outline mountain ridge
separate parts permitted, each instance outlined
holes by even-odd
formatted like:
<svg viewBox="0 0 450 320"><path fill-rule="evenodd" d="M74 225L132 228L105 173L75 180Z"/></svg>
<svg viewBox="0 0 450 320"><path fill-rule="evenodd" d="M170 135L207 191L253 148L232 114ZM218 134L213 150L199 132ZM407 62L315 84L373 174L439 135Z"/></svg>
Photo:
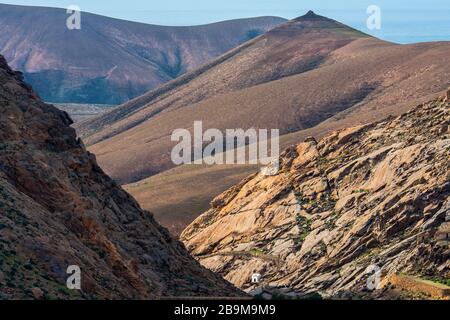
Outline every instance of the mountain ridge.
<svg viewBox="0 0 450 320"><path fill-rule="evenodd" d="M152 126L157 125L156 118L182 112L187 113L189 108L196 107L200 104L216 97L229 97L233 100L232 104L240 104L232 96L244 90L255 88L294 75L300 75L316 68L329 53L357 39L364 38L371 39L365 35L356 32L352 29L332 20L327 20L327 29L310 27L308 20L295 22L294 27L287 23L232 50L213 61L157 89L97 117L75 124L78 133L88 145L97 144L94 148L103 144L108 144L108 139L114 139L138 128L142 129L146 125ZM364 96L372 89L368 86L362 83L359 88L353 89L355 96ZM95 150L101 160L104 152ZM165 130L157 136L170 134ZM190 114L199 114L197 110L191 110ZM121 181L130 182L130 180L120 177ZM197 120L206 117L206 115L198 116ZM170 143L170 139L159 145ZM220 129L223 125L214 125ZM116 179L116 173L110 172ZM336 102L338 106L344 101ZM291 35L286 38L286 32ZM279 34L278 30L284 31ZM146 136L151 137L151 133Z"/></svg>
<svg viewBox="0 0 450 320"><path fill-rule="evenodd" d="M281 145L285 147L302 141L308 135L320 137L329 132L357 124L363 124L380 120L389 115L396 116L446 90L450 84L449 42L443 42L400 45L373 38L351 28L343 28L339 22L332 22L337 28L312 28L309 21L297 25L289 22L241 46L242 50L228 52L229 58L191 72L192 78L179 78L164 92L153 91L104 115L75 125L78 133L85 141L89 149L96 154L100 163L107 173L121 183L148 209L175 234L179 234L199 213L207 209L213 198L257 168L250 166L246 169L236 168L185 166L176 169L170 160L170 151L174 145L169 138L174 129L182 128L192 131L193 122L202 120L205 127L223 130L231 128L249 128L280 129ZM172 188L171 181L178 181L176 196L166 190ZM201 182L215 181L213 188L204 188ZM227 177L221 186L216 179L226 172ZM176 200L182 205L177 207L171 203ZM182 180L177 180L176 174L182 174ZM277 34L277 29L288 30ZM310 26L305 32L304 23ZM160 187L153 188L153 182Z"/></svg>
<svg viewBox="0 0 450 320"><path fill-rule="evenodd" d="M442 55L449 43L409 45L395 45L356 32L350 28L343 29L349 34L343 34L341 24L331 22L340 28L333 30L326 29L291 30L291 36L273 34L292 26L291 22L280 26L228 53L223 61L219 59L171 83L119 107L111 112L75 125L79 134L99 157L108 172L113 165L102 160L114 156L118 145L130 135L140 135L148 129L147 139L160 139L162 134L169 140L170 131L160 128L158 135L151 133L156 127L167 127L181 113L196 114L195 120L213 118L215 113L227 114L229 119L215 119L211 126L220 129L226 126L220 122L228 121L227 127L248 127L250 122L245 113L249 108L248 104L260 103L265 106L264 99L276 104L281 104L282 96L263 94L276 86L279 91L286 87L292 88L282 108L292 117L288 120L276 114L282 134L310 127L320 121L319 114L323 115L322 120L356 104L370 104L374 95L386 95L386 104L395 104L399 100L390 98L405 89L401 87L414 77L431 77L434 72L438 78L448 71L443 64L429 69L424 55ZM297 92L311 90L307 85L306 81L315 82L315 86L323 86L325 97L317 93L316 98ZM124 182L135 182L137 177L127 177L117 169L108 173ZM329 94L330 78L335 78L343 93ZM237 104L242 104L243 119L231 120ZM295 104L305 109L318 104L317 110L308 110L309 117L295 110ZM140 179L147 174L161 171L156 162L155 167L137 175ZM386 74L395 72L398 82L394 84ZM262 118L257 125L267 127L270 122ZM192 123L177 123L177 127L189 128ZM252 114L260 114L268 110L258 111L251 105ZM426 86L426 80L416 82L413 86ZM440 64L446 63L438 56L435 61ZM431 88L436 93L446 88ZM349 74L341 79L337 78L344 72ZM205 113L207 108L213 114L208 117ZM169 141L159 141L159 145L171 143ZM137 167L144 166L140 158ZM143 158L135 151L130 151L138 157ZM332 105L339 106L334 110L330 110ZM314 116L319 120L307 121ZM389 58L383 61L382 53ZM245 102L250 95L253 101ZM284 86L279 85L280 81L285 82ZM187 114L186 119L194 119ZM261 100L261 95L268 96Z"/></svg>
<svg viewBox="0 0 450 320"><path fill-rule="evenodd" d="M170 27L133 22L81 12L81 30L67 30L65 21L69 16L64 9L54 8L18 6L0 4L0 26L4 32L0 37L0 51L14 68L24 72L25 77L46 101L109 104L122 103L164 83L194 68L284 21L282 18L270 17L253 18L220 22L207 25L188 27Z"/></svg>

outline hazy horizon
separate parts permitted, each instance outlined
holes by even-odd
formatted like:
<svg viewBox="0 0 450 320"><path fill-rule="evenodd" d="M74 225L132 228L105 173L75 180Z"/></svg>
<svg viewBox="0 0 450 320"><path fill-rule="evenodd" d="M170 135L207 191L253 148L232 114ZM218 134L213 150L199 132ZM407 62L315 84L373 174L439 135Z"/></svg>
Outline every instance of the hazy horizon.
<svg viewBox="0 0 450 320"><path fill-rule="evenodd" d="M417 0L390 2L385 0L381 1L361 1L351 0L344 4L337 4L330 0L308 1L299 2L290 0L281 1L261 0L257 2L252 0L244 1L231 0L226 3L213 3L203 0L197 0L187 3L180 0L172 0L164 3L139 0L121 1L105 1L99 0L94 3L86 0L79 0L74 3L66 3L62 1L48 0L20 0L18 1L1 1L5 4L65 8L72 4L79 6L82 11L130 21L152 24L172 26L198 25L234 19L262 16L276 16L291 19L305 14L308 10L312 10L319 14L332 18L364 32L385 40L401 43L408 43L432 41L450 41L450 3L443 0L430 0L425 4ZM368 15L366 11L367 7L374 4L381 8L382 25L381 30L369 30L366 25Z"/></svg>

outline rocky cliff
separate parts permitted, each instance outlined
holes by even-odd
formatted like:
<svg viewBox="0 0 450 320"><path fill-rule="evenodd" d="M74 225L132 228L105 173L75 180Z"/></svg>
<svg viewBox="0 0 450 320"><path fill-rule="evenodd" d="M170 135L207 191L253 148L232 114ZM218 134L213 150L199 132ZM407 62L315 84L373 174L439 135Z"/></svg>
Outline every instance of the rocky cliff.
<svg viewBox="0 0 450 320"><path fill-rule="evenodd" d="M234 287L200 266L187 252L179 242L172 239L166 230L160 227L148 212L143 211L132 198L103 173L97 164L93 155L88 153L70 125L71 121L67 114L43 103L29 87L23 83L21 74L11 70L0 55L0 299L44 298L111 299L127 298L144 299L166 296L219 295L234 295L240 293ZM66 288L67 268L75 264L81 268L81 291Z"/></svg>
<svg viewBox="0 0 450 320"><path fill-rule="evenodd" d="M203 265L220 274L240 288L251 291L257 287L277 288L286 294L294 296L317 292L326 297L336 297L366 292L367 266L380 267L384 284L390 275L405 274L444 280L450 277L449 235L450 231L450 173L449 167L450 147L450 90L446 96L418 106L411 111L396 118L392 117L384 121L334 132L318 142L313 138L287 150L281 156L281 169L276 176L253 175L215 199L211 208L187 228L182 235L182 240ZM251 279L254 272L262 275L261 284L252 284Z"/></svg>

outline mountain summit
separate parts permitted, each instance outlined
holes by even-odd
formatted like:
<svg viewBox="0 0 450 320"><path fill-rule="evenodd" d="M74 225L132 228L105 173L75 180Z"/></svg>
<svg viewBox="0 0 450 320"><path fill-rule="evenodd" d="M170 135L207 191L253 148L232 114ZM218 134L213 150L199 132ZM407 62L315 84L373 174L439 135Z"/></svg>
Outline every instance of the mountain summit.
<svg viewBox="0 0 450 320"><path fill-rule="evenodd" d="M217 59L160 87L105 114L76 125L78 133L89 145L102 142L139 126L149 128L155 117L174 115L168 111L184 112L188 106L197 106L202 102L220 95L225 95L266 84L287 77L306 73L319 67L332 52L366 36L332 20L312 22L308 20L288 22L272 29L264 34L228 52ZM142 168L143 164L131 165L133 172L124 172L120 161L114 161L115 172L109 172L122 182L129 182L161 169L155 167L150 170ZM223 103L218 102L212 115L219 115L217 120L221 122L214 125L215 128L224 128L224 120L230 124L229 128L233 127L234 120L241 122L242 118L237 112L232 112L233 107L222 109ZM296 122L285 126L280 124L282 131L286 132L286 126L292 126L291 130L306 126L298 119L297 111L290 110L291 121ZM206 108L202 107L203 111L176 118L186 120L177 124L179 128L186 127L187 119L191 120L195 114L199 120L206 117ZM262 117L255 125L260 126L274 125L269 117L275 114L267 112L260 112ZM358 96L364 96L369 88L359 88L352 91L358 91ZM168 141L151 140L159 147L166 145ZM176 128L174 120L168 120L171 131ZM116 148L107 147L109 154L116 153ZM157 136L170 135L170 132L162 132ZM100 155L107 154L102 150L94 151ZM255 110L248 110L248 115L255 115ZM145 160L139 156L134 158L140 162ZM150 157L146 157L145 163L149 163ZM241 112L247 113L247 108L243 108ZM241 103L230 97L235 103ZM246 115L243 119L250 120ZM106 168L110 168L109 163Z"/></svg>
<svg viewBox="0 0 450 320"><path fill-rule="evenodd" d="M314 11L310 10L304 15L296 18L292 20L295 20L293 21L306 20L332 20L323 16L317 15Z"/></svg>
<svg viewBox="0 0 450 320"><path fill-rule="evenodd" d="M375 38L328 18L300 18L283 24L223 55L207 64L104 114L75 125L78 132L108 174L122 183L137 183L133 193L169 226L182 221L182 226L207 207L212 198L230 186L229 181L224 185L220 185L224 179L218 179L220 168L208 168L202 177L185 173L184 177L192 176L185 186L179 182L178 171L173 171L171 180L161 177L165 184L163 188L152 188L154 184L142 180L172 168L170 153L174 145L169 136L178 128L192 129L194 121L202 120L205 127L223 130L231 128L250 128L279 129L282 136L282 145L287 146L301 141L305 135L319 135L354 124L379 120L390 114L398 115L408 108L436 95L447 89L450 70L449 56L450 44L445 42L398 45ZM236 183L243 177L231 173L226 175ZM174 197L186 197L180 200L183 205L173 205ZM216 189L199 182L215 181ZM174 189L172 181L177 181L178 192L161 191ZM187 172L194 169L183 168Z"/></svg>
<svg viewBox="0 0 450 320"><path fill-rule="evenodd" d="M302 18L312 18L314 19L319 17L321 16L316 15L314 11L310 10L307 13L301 17Z"/></svg>

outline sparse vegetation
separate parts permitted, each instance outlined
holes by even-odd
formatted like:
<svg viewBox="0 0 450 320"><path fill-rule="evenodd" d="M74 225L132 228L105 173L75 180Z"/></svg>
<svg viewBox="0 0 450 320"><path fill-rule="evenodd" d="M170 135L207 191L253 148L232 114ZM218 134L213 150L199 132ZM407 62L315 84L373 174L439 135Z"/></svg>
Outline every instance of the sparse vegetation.
<svg viewBox="0 0 450 320"><path fill-rule="evenodd" d="M361 193L365 194L370 193L370 190L364 189L356 189L358 190L354 190L353 193Z"/></svg>
<svg viewBox="0 0 450 320"><path fill-rule="evenodd" d="M299 236L298 237L293 240L297 244L295 245L301 246L305 240L308 235L310 234L311 230L311 221L302 216L298 215L300 216L297 216L297 224L300 230Z"/></svg>
<svg viewBox="0 0 450 320"><path fill-rule="evenodd" d="M445 278L437 276L423 276L423 279L437 283L445 285L450 287L450 278Z"/></svg>
<svg viewBox="0 0 450 320"><path fill-rule="evenodd" d="M260 256L265 255L265 251L263 249L257 248L253 248L249 250L249 254L256 256Z"/></svg>
<svg viewBox="0 0 450 320"><path fill-rule="evenodd" d="M330 217L326 220L325 225L327 229L334 229L336 226L336 222L339 218L339 216L334 210Z"/></svg>

